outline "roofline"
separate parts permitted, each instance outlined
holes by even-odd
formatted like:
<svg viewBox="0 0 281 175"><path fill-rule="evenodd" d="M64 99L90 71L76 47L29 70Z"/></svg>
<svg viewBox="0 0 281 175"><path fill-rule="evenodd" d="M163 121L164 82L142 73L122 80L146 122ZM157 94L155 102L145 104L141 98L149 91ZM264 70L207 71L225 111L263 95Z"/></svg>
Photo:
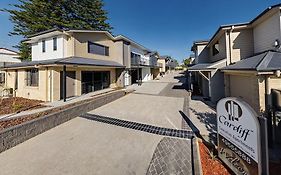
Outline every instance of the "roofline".
<svg viewBox="0 0 281 175"><path fill-rule="evenodd" d="M107 35L111 40L116 41L121 40L119 39L124 40L130 43L132 43L140 47L140 48L149 52L153 52L152 51L144 46L133 40L123 35L121 35L113 36L110 32L106 31L93 30L75 29L66 29L55 28L48 30L37 33L33 35L27 36L29 37L21 42L23 42L27 41L34 37L49 33L57 31L61 32L72 33L80 32L97 33L103 33Z"/></svg>
<svg viewBox="0 0 281 175"><path fill-rule="evenodd" d="M136 42L133 40L123 35L119 35L115 37L114 36L115 40L119 40L117 39L120 38L126 40L128 42L133 43L138 46L144 50L148 51L149 52L153 52L151 50L142 45L137 42Z"/></svg>
<svg viewBox="0 0 281 175"><path fill-rule="evenodd" d="M34 35L28 35L27 37L28 39L41 35L52 32L57 31L61 31L62 32L65 30L58 28L54 28L47 30L33 34Z"/></svg>
<svg viewBox="0 0 281 175"><path fill-rule="evenodd" d="M246 25L246 27L250 27L248 26L251 25L264 15L269 11L277 7L281 7L281 3L274 5L267 8L261 13L252 20L250 22L240 23L231 24L223 25L220 26L210 40L207 46L208 47L209 45L220 31L221 31L221 29L230 27L235 26L241 26Z"/></svg>
<svg viewBox="0 0 281 175"><path fill-rule="evenodd" d="M281 3L277 4L270 6L267 8L261 13L253 19L250 23L251 25L253 23L265 14L269 11L273 9L273 8L280 7L281 7Z"/></svg>
<svg viewBox="0 0 281 175"><path fill-rule="evenodd" d="M18 54L20 53L18 52L4 47L0 47L0 49L4 49L15 53Z"/></svg>
<svg viewBox="0 0 281 175"><path fill-rule="evenodd" d="M249 27L247 26L251 23L247 22L244 22L246 23L241 23L231 24L223 25L219 26L219 27L215 33L211 38L209 41L209 44L208 42L207 46L207 48L210 44L221 30L224 29L231 28L232 26L237 27L238 26L242 26Z"/></svg>

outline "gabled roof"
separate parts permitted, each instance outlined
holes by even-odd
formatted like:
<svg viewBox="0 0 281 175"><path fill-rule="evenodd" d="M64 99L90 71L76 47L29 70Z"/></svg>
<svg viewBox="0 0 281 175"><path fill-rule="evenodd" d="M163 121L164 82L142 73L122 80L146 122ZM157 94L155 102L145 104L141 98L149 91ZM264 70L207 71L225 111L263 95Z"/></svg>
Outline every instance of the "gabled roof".
<svg viewBox="0 0 281 175"><path fill-rule="evenodd" d="M223 25L220 26L210 40L208 45L209 47L209 45L213 40L220 32L221 30L226 29L231 29L233 27L243 27L248 28L246 27L251 27L251 25L257 21L266 14L270 11L276 8L280 8L281 7L281 3L279 4L278 4L271 6L266 9L252 20L249 22L239 23Z"/></svg>
<svg viewBox="0 0 281 175"><path fill-rule="evenodd" d="M38 39L45 38L53 36L62 35L60 34L68 35L72 33L102 33L108 36L111 40L116 41L123 40L129 43L131 43L145 51L151 52L151 50L138 43L131 39L123 35L113 36L110 32L106 31L90 30L78 29L66 29L54 28L49 30L48 30L37 33L33 35L28 36L28 39L24 40L24 42L28 43L32 43L37 41Z"/></svg>
<svg viewBox="0 0 281 175"><path fill-rule="evenodd" d="M191 51L195 51L195 47L199 45L207 45L209 42L209 40L196 40L195 42L194 40L192 47L191 46Z"/></svg>
<svg viewBox="0 0 281 175"><path fill-rule="evenodd" d="M222 71L233 70L252 70L261 72L272 71L281 70L281 54L280 52L272 51L267 51L257 55L247 58L237 62L236 63L225 67L221 69Z"/></svg>
<svg viewBox="0 0 281 175"><path fill-rule="evenodd" d="M66 57L68 58L52 59L48 60L36 61L23 62L6 66L3 68L20 68L37 66L43 65L41 66L54 65L70 65L93 66L112 67L124 67L122 64L112 61L96 59L85 58L79 57Z"/></svg>

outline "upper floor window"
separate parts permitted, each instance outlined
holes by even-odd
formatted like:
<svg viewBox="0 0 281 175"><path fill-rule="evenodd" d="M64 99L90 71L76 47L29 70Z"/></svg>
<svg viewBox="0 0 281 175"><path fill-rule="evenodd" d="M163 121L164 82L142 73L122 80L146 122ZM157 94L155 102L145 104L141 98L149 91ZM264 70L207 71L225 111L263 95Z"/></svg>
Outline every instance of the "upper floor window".
<svg viewBox="0 0 281 175"><path fill-rule="evenodd" d="M56 51L57 49L57 37L54 37L53 40L53 50Z"/></svg>
<svg viewBox="0 0 281 175"><path fill-rule="evenodd" d="M140 59L141 57L141 55L131 52L131 58L133 58Z"/></svg>
<svg viewBox="0 0 281 175"><path fill-rule="evenodd" d="M212 47L212 54L213 56L218 54L219 52L219 44L217 41Z"/></svg>
<svg viewBox="0 0 281 175"><path fill-rule="evenodd" d="M100 55L109 56L109 47L94 43L90 42L88 42L88 53L91 53Z"/></svg>
<svg viewBox="0 0 281 175"><path fill-rule="evenodd" d="M44 40L42 40L42 52L46 52L46 41Z"/></svg>
<svg viewBox="0 0 281 175"><path fill-rule="evenodd" d="M0 73L0 84L4 84L5 82L5 73Z"/></svg>
<svg viewBox="0 0 281 175"><path fill-rule="evenodd" d="M38 86L39 78L39 74L38 69L34 68L35 69L29 69L25 72L27 72L27 76L26 78L27 82L27 86Z"/></svg>

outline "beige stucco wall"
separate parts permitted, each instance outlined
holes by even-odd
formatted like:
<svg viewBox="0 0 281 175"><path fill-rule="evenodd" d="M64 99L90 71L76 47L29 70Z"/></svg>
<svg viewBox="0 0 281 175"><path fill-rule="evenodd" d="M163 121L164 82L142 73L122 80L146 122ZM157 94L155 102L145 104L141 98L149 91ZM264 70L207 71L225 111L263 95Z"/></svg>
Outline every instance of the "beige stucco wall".
<svg viewBox="0 0 281 175"><path fill-rule="evenodd" d="M265 78L264 76L260 76L259 79L259 91L260 105L262 110L264 111L265 109L265 97L266 99L265 90ZM269 95L271 90L272 89L276 89L281 90L281 78L276 77L272 76L270 76L268 80ZM271 101L269 101L269 104L271 104Z"/></svg>
<svg viewBox="0 0 281 175"><path fill-rule="evenodd" d="M256 112L260 112L260 111L262 107L260 104L260 95L259 84L259 80L255 74L251 74L241 73L231 74L227 73L226 75L225 73L225 95L229 97L238 97L242 99L248 103Z"/></svg>
<svg viewBox="0 0 281 175"><path fill-rule="evenodd" d="M62 67L51 67L47 68L39 68L39 83L37 87L31 87L26 85L26 78L27 74L25 69L18 69L18 88L16 91L15 96L20 97L31 99L36 99L44 101L55 101L60 100L60 72L62 71ZM110 87L112 88L117 87L116 82L116 68L110 68L88 67L67 67L67 71L76 71L75 90L75 95L77 96L81 95L81 71L110 71ZM15 89L15 71L10 69L7 73L7 77L6 86Z"/></svg>
<svg viewBox="0 0 281 175"><path fill-rule="evenodd" d="M245 29L243 30L237 30L230 33L231 53L231 58L229 61L229 63L231 59L231 63L233 63L245 58L252 56L254 54L253 39L253 34L252 29ZM230 58L230 55L229 56Z"/></svg>
<svg viewBox="0 0 281 175"><path fill-rule="evenodd" d="M208 61L210 62L214 62L218 61L222 59L225 59L227 55L226 54L226 38L225 33L221 35L218 39L213 41L212 43L209 47L209 57L210 57ZM215 55L213 55L213 51L212 49L213 45L218 41L219 45L219 53Z"/></svg>
<svg viewBox="0 0 281 175"><path fill-rule="evenodd" d="M69 41L69 48L73 47L73 56L81 57L85 58L89 58L105 60L114 61L123 64L123 41L112 41L106 34L102 33L74 33L73 32L72 37ZM96 54L88 53L88 41L99 44L109 47L109 56L100 55ZM73 42L73 44L70 43Z"/></svg>
<svg viewBox="0 0 281 175"><path fill-rule="evenodd" d="M162 67L158 70L162 73L166 72L166 67L165 63L166 65L165 59L158 59L157 62L161 64L162 64Z"/></svg>
<svg viewBox="0 0 281 175"><path fill-rule="evenodd" d="M254 49L255 53L257 53L272 49L274 48L273 46L276 39L281 39L280 26L280 11L278 10L279 11L274 11L271 13L266 14L263 18L266 18L264 19L260 19L263 21L256 24L255 25L253 30L254 40Z"/></svg>
<svg viewBox="0 0 281 175"><path fill-rule="evenodd" d="M31 99L35 99L45 101L47 101L48 80L47 71L46 69L39 69L39 82L37 87L29 86L26 85L26 81L27 75L26 71L24 69L20 69L19 71L18 69L18 88L16 92L16 96Z"/></svg>

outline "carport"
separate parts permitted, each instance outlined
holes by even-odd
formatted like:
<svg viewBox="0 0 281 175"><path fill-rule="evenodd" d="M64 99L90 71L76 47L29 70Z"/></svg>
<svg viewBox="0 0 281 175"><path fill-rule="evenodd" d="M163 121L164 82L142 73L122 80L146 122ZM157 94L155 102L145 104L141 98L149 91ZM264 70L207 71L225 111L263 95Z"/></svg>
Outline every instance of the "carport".
<svg viewBox="0 0 281 175"><path fill-rule="evenodd" d="M202 92L202 95L206 97L211 99L211 101L215 102L224 96L224 92L220 89L219 90L220 86L223 87L224 80L223 79L223 74L217 69L224 67L226 64L226 59L225 59L212 63L205 63L197 64L189 68L188 71L197 73L197 76L200 77L197 82Z"/></svg>

